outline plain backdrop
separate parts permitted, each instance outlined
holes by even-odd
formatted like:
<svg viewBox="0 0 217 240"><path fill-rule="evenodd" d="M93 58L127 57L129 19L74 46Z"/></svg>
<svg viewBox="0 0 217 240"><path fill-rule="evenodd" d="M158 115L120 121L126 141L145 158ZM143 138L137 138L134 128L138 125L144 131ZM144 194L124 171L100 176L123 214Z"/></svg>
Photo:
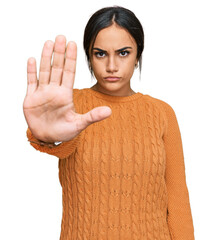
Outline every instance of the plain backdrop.
<svg viewBox="0 0 217 240"><path fill-rule="evenodd" d="M66 36L67 40L74 40L78 46L77 70L74 88L84 88L93 86L96 81L91 78L86 62L82 44L84 28L90 16L97 10L103 7L117 5L131 9L140 20L144 28L145 36L145 48L143 54L143 67L140 81L137 69L131 81L132 89L165 101L172 106L176 114L181 132L185 157L186 177L195 231L196 240L217 239L216 229L217 201L216 187L217 179L217 139L217 117L216 110L217 96L216 92L217 72L217 7L215 0L146 0L142 1L134 0L121 0L117 1L105 0L96 1L50 0L43 0L34 1L30 0L10 1L0 2L0 99L1 120L0 129L0 239L9 240L19 239L26 240L52 240L59 239L62 214L62 191L58 177L58 159L47 154L35 150L28 142L26 136L27 125L23 113L22 106L26 91L26 66L28 57L36 57L38 69L43 45L46 40L54 40L57 35L62 34Z"/></svg>

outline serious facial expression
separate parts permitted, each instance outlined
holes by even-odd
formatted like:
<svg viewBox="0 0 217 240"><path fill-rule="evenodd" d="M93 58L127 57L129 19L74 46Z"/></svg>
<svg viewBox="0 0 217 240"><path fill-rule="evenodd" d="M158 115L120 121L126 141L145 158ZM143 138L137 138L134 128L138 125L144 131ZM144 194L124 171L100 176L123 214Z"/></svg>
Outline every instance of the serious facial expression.
<svg viewBox="0 0 217 240"><path fill-rule="evenodd" d="M137 45L134 39L127 30L115 24L111 25L111 26L101 30L98 34L93 45L92 50L90 55L91 57L90 63L95 76L97 80L97 85L98 89L105 93L113 93L116 95L120 95L127 94L130 90L130 80L132 76L135 69L135 65L137 64Z"/></svg>

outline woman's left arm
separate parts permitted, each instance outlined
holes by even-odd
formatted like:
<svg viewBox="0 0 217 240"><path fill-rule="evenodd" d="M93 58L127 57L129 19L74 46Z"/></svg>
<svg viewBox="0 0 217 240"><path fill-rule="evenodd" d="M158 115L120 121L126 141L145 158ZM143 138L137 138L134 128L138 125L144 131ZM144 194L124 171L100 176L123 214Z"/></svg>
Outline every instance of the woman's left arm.
<svg viewBox="0 0 217 240"><path fill-rule="evenodd" d="M166 156L166 166L165 179L167 188L168 198L168 224L172 240L194 240L194 229L192 216L189 198L189 194L186 182L185 167L183 149L181 135L177 119L174 111L172 107L168 104L164 102L164 108L166 113L167 119L167 125L166 132L163 138L165 146Z"/></svg>

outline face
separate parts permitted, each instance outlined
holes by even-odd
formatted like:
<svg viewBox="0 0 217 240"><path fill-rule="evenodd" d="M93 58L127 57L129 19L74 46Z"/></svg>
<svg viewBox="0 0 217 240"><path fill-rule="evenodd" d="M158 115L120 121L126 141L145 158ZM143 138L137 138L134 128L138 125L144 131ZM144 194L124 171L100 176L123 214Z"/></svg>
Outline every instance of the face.
<svg viewBox="0 0 217 240"><path fill-rule="evenodd" d="M137 62L137 45L133 37L124 29L117 25L114 24L109 27L101 30L98 34L93 45L92 50L90 54L90 63L95 76L98 82L92 88L100 92L111 95L118 96L127 96L132 95L133 92L130 86L130 80L134 72Z"/></svg>

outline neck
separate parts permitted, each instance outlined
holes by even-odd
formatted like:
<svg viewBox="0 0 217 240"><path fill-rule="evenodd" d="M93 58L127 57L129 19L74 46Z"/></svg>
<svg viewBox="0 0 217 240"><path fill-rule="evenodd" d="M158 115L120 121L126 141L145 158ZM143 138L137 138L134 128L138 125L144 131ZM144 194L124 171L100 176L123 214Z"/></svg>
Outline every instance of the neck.
<svg viewBox="0 0 217 240"><path fill-rule="evenodd" d="M104 89L99 87L100 86L96 83L95 85L90 88L98 92L106 94L113 96L130 96L134 94L136 93L130 88L128 91L124 92L122 90L121 94L120 92L114 92L107 90Z"/></svg>

